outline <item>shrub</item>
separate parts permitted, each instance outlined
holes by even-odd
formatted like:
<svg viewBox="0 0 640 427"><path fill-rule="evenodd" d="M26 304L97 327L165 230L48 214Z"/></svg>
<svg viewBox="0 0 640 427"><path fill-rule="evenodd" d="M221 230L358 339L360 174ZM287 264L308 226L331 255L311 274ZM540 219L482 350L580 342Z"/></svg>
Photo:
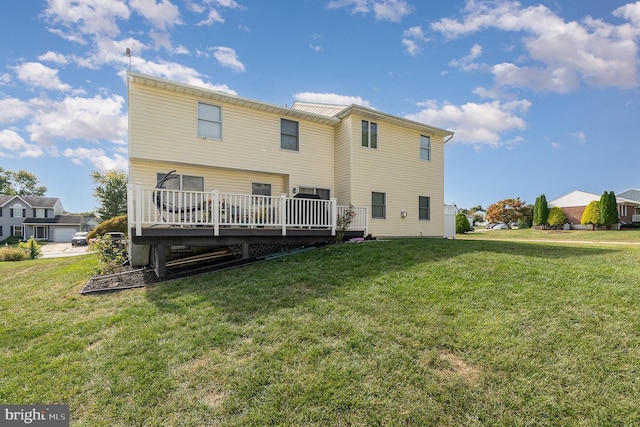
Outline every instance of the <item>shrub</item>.
<svg viewBox="0 0 640 427"><path fill-rule="evenodd" d="M471 230L471 226L465 214L461 212L456 215L456 233L461 234L463 234Z"/></svg>
<svg viewBox="0 0 640 427"><path fill-rule="evenodd" d="M42 251L41 247L35 240L33 236L30 236L29 240L25 242L20 242L18 245L19 248L25 251L29 259L36 259L42 255Z"/></svg>
<svg viewBox="0 0 640 427"><path fill-rule="evenodd" d="M581 225L585 225L592 224L592 230L595 230L596 225L600 223L600 203L597 199L588 204L583 213L581 220Z"/></svg>
<svg viewBox="0 0 640 427"><path fill-rule="evenodd" d="M13 246L3 246L0 250L0 261L22 261L28 259L27 253L23 249Z"/></svg>
<svg viewBox="0 0 640 427"><path fill-rule="evenodd" d="M125 215L118 216L102 222L96 227L88 233L87 238L88 239L103 235L108 232L122 232L126 235L128 235L128 221L126 213Z"/></svg>
<svg viewBox="0 0 640 427"><path fill-rule="evenodd" d="M16 245L21 241L21 237L19 236L10 236L1 242L0 243L1 244L6 245L4 244L11 245Z"/></svg>
<svg viewBox="0 0 640 427"><path fill-rule="evenodd" d="M127 248L123 245L119 245L108 236L99 238L93 243L91 244L91 248L96 250L98 258L98 265L97 270L98 274L112 274L117 273L120 268L124 265L127 259Z"/></svg>
<svg viewBox="0 0 640 427"><path fill-rule="evenodd" d="M561 208L556 206L551 208L548 215L547 222L550 226L554 227L558 227L566 223L566 216L564 212Z"/></svg>

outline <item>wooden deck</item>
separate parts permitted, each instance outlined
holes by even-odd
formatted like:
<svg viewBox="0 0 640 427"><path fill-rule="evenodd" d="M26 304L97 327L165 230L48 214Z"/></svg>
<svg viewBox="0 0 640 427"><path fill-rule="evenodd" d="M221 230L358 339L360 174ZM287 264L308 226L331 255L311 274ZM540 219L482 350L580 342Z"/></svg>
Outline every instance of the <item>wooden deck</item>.
<svg viewBox="0 0 640 427"><path fill-rule="evenodd" d="M291 198L284 195L277 197L211 192L201 192L160 189L146 189L137 184L128 186L129 237L134 246L149 246L150 262L159 278L166 275L166 262L170 258L172 249L178 247L201 248L239 247L242 259L251 258L251 247L262 245L275 248L290 246L308 246L333 241L340 235L349 238L366 236L368 232L368 207L338 206L335 199L327 200L304 198ZM348 214L352 220L345 226L342 221Z"/></svg>

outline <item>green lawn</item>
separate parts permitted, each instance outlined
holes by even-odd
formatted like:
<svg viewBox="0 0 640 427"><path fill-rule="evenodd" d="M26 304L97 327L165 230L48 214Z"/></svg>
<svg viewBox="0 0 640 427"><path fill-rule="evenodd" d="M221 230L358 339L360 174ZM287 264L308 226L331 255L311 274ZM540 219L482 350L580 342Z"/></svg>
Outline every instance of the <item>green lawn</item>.
<svg viewBox="0 0 640 427"><path fill-rule="evenodd" d="M331 246L242 268L168 282L153 287L92 296L79 296L79 291L96 266L92 256L0 263L0 403L70 403L72 425L96 426L311 425L352 425L615 426L640 425L640 245L487 240L488 233L472 233L457 240L420 239L372 242Z"/></svg>

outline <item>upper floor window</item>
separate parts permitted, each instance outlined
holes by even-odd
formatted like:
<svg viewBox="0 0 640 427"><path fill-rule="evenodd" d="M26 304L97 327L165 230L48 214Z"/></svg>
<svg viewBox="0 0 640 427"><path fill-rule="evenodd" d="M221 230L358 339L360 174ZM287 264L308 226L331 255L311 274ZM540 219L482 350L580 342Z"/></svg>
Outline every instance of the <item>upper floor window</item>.
<svg viewBox="0 0 640 427"><path fill-rule="evenodd" d="M371 202L372 208L371 210L372 214L372 218L382 219L386 219L386 193L374 192L371 193L372 197Z"/></svg>
<svg viewBox="0 0 640 427"><path fill-rule="evenodd" d="M373 122L365 121L367 120L362 120L362 146L370 148L377 149L377 124Z"/></svg>
<svg viewBox="0 0 640 427"><path fill-rule="evenodd" d="M431 144L430 137L421 135L420 138L420 159L423 160L427 160L427 161L431 160Z"/></svg>
<svg viewBox="0 0 640 427"><path fill-rule="evenodd" d="M35 218L47 218L47 210L42 208L35 208L33 213Z"/></svg>
<svg viewBox="0 0 640 427"><path fill-rule="evenodd" d="M430 197L419 196L419 220L430 220Z"/></svg>
<svg viewBox="0 0 640 427"><path fill-rule="evenodd" d="M298 122L285 119L281 119L281 149L291 150L295 151L299 151L299 124Z"/></svg>
<svg viewBox="0 0 640 427"><path fill-rule="evenodd" d="M10 217L26 217L26 208L23 208L21 205L17 204L10 208Z"/></svg>
<svg viewBox="0 0 640 427"><path fill-rule="evenodd" d="M198 137L221 139L222 124L221 121L221 107L203 103L198 103Z"/></svg>

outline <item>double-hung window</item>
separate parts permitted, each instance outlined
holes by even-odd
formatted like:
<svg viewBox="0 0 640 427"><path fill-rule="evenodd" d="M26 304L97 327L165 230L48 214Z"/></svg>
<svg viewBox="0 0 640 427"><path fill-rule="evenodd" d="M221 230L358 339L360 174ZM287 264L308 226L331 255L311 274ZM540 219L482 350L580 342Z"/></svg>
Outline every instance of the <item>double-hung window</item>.
<svg viewBox="0 0 640 427"><path fill-rule="evenodd" d="M386 193L372 192L371 195L371 204L372 208L371 210L373 219L386 219Z"/></svg>
<svg viewBox="0 0 640 427"><path fill-rule="evenodd" d="M281 149L283 149L295 151L299 151L299 124L298 122L285 119L281 119Z"/></svg>
<svg viewBox="0 0 640 427"><path fill-rule="evenodd" d="M222 137L221 107L199 102L198 105L198 136L202 138L208 138L221 139Z"/></svg>
<svg viewBox="0 0 640 427"><path fill-rule="evenodd" d="M378 134L377 129L377 123L367 121L362 119L362 125L361 142L361 146L370 148L377 149L377 138Z"/></svg>
<svg viewBox="0 0 640 427"><path fill-rule="evenodd" d="M431 159L431 141L429 136L425 136L421 135L420 138L420 159L423 160L430 161Z"/></svg>
<svg viewBox="0 0 640 427"><path fill-rule="evenodd" d="M419 220L430 220L430 197L419 196Z"/></svg>

